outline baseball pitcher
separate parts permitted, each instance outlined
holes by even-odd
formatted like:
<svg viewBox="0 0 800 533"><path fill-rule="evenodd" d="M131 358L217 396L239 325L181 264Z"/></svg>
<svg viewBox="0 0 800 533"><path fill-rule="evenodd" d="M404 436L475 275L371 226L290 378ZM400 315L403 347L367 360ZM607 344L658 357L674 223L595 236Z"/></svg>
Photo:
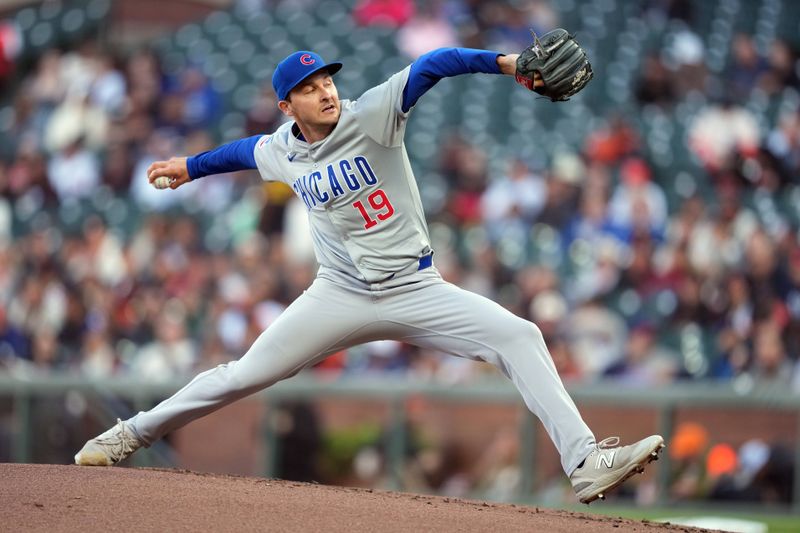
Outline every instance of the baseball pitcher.
<svg viewBox="0 0 800 533"><path fill-rule="evenodd" d="M655 435L624 447L615 436L598 443L565 390L538 328L492 301L444 281L433 264L433 253L417 186L402 138L414 103L442 78L470 73L514 75L518 83L553 100L565 100L582 89L593 76L584 51L565 30L553 30L519 55L460 48L433 50L355 100L340 100L333 77L343 66L309 51L297 51L279 63L271 80L282 112L292 119L272 133L239 140L201 154L152 163L147 174L156 188L176 188L207 175L256 168L263 179L287 183L307 209L319 271L313 283L255 342L241 358L199 374L180 391L147 412L141 412L87 442L74 458L78 465L112 465L185 424L284 379L346 347L381 339L392 339L493 364L516 385L529 409L540 418L561 456L561 464L582 503L595 501L656 458L664 445L662 437Z"/></svg>

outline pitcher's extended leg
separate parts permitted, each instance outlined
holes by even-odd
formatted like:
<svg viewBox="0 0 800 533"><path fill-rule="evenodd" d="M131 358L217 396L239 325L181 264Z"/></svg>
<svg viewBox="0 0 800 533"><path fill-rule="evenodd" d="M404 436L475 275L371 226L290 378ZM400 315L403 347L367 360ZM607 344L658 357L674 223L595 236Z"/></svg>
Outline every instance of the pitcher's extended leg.
<svg viewBox="0 0 800 533"><path fill-rule="evenodd" d="M182 389L147 412L141 412L87 443L75 458L78 464L113 464L126 457L141 445L147 446L171 431L237 400L293 375L306 366L348 346L375 339L375 311L368 298L338 287L325 279L317 279L307 291L291 304L267 330L262 333L242 358L201 373Z"/></svg>
<svg viewBox="0 0 800 533"><path fill-rule="evenodd" d="M293 375L306 366L352 343L361 342L360 337L375 319L374 310L362 297L338 287L325 279L318 279L261 334L242 358L201 373L174 395L147 412L139 413L131 421L137 434L148 444L169 432L217 409Z"/></svg>
<svg viewBox="0 0 800 533"><path fill-rule="evenodd" d="M583 420L564 387L538 328L534 324L516 316L496 303L446 282L424 283L423 289L381 297L379 312L381 320L392 322L406 332L397 338L406 342L492 363L511 379L519 390L528 408L540 418L561 456L562 467L569 476L594 448L595 437Z"/></svg>

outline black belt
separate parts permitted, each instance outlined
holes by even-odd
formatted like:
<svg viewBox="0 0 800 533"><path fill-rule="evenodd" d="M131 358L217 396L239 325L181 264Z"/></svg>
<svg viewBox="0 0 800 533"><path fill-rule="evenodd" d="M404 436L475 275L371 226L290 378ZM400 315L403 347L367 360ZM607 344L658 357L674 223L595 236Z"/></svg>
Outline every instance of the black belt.
<svg viewBox="0 0 800 533"><path fill-rule="evenodd" d="M433 252L421 257L419 260L419 264L418 271L423 270L432 266L433 262L432 261Z"/></svg>

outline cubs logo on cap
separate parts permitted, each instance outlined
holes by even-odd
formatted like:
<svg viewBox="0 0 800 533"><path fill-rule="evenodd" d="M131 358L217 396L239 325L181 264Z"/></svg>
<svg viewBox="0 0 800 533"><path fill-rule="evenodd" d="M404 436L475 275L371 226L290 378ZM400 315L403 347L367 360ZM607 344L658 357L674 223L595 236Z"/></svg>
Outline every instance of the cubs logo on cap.
<svg viewBox="0 0 800 533"><path fill-rule="evenodd" d="M293 89L306 78L319 71L325 69L332 75L339 71L343 66L341 62L332 62L326 64L322 57L315 53L310 51L299 51L290 55L280 62L273 74L272 79L272 84L279 100L285 100L289 93Z"/></svg>

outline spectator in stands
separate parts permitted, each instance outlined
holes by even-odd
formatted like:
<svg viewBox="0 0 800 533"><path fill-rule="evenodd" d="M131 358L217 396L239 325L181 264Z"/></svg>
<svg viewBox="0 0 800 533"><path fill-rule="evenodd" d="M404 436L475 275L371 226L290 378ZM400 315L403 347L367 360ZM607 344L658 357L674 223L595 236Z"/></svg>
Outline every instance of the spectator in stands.
<svg viewBox="0 0 800 533"><path fill-rule="evenodd" d="M770 95L779 95L785 88L790 87L796 89L800 89L800 74L798 71L798 57L796 51L789 42L783 39L775 39L770 45L768 57L768 67L759 80L759 86Z"/></svg>
<svg viewBox="0 0 800 533"><path fill-rule="evenodd" d="M96 155L85 146L84 139L79 132L75 131L77 137L70 141L64 140L65 144L49 161L47 172L49 181L52 188L56 193L60 202L65 202L69 200L78 200L94 196L101 181L100 168L100 163Z"/></svg>
<svg viewBox="0 0 800 533"><path fill-rule="evenodd" d="M255 135L264 132L274 131L282 122L282 114L277 106L277 103L274 91L264 86L258 94L250 107L247 111L246 117L245 130L248 135Z"/></svg>
<svg viewBox="0 0 800 533"><path fill-rule="evenodd" d="M192 342L187 336L184 311L174 299L155 318L155 340L142 348L129 363L131 373L142 379L154 382L161 382L182 377L188 375L194 367L197 354Z"/></svg>
<svg viewBox="0 0 800 533"><path fill-rule="evenodd" d="M588 301L575 309L570 315L565 330L575 362L580 370L580 374L585 380L596 381L608 368L622 360L628 331L625 321L617 312L597 301Z"/></svg>
<svg viewBox="0 0 800 533"><path fill-rule="evenodd" d="M52 153L58 152L66 149L78 139L82 141L82 147L97 153L106 144L109 130L109 121L104 109L93 106L89 101L88 87L68 94L63 102L55 109L47 123L44 135L44 148Z"/></svg>
<svg viewBox="0 0 800 533"><path fill-rule="evenodd" d="M519 302L517 298L518 293L511 280L514 274L513 270L504 264L498 256L497 250L487 239L468 243L468 259L457 266L464 267L460 274L460 285L494 300L513 309L520 314L524 312L520 307L516 307ZM514 232L503 238L514 238Z"/></svg>
<svg viewBox="0 0 800 533"><path fill-rule="evenodd" d="M14 96L11 110L12 118L6 126L4 134L6 138L5 142L0 145L0 157L5 162L12 162L23 146L33 144L38 151L41 142L40 135L43 128L39 111L35 104L31 95L28 91L22 91Z"/></svg>
<svg viewBox="0 0 800 533"><path fill-rule="evenodd" d="M65 365L60 348L53 330L46 327L40 327L32 338L31 347L31 358L30 365L25 365L25 371L43 374L48 374L54 372L63 370Z"/></svg>
<svg viewBox="0 0 800 533"><path fill-rule="evenodd" d="M677 98L673 74L669 72L667 68L659 57L654 54L645 58L640 77L637 83L635 91L637 101L642 105L655 105L663 108L667 108L673 105Z"/></svg>
<svg viewBox="0 0 800 533"><path fill-rule="evenodd" d="M521 50L531 45L531 15L526 8L527 1L516 5L496 2L495 7L495 15L491 25L485 33L487 45L490 49L507 50ZM535 30L541 34L553 28L539 25Z"/></svg>
<svg viewBox="0 0 800 533"><path fill-rule="evenodd" d="M706 216L696 223L689 236L687 251L689 262L694 271L702 276L716 279L725 269L736 268L742 264L745 243L756 230L758 226L757 218L751 210L741 205L741 192L734 182L726 181L719 184L716 190L716 205L712 207L710 216Z"/></svg>
<svg viewBox="0 0 800 533"><path fill-rule="evenodd" d="M589 259L583 264L577 265L572 281L567 288L566 293L571 301L578 304L593 300L600 300L609 296L619 285L622 273L622 267L628 254L627 246L622 245L616 237L609 235L582 241L583 246L591 247Z"/></svg>
<svg viewBox="0 0 800 533"><path fill-rule="evenodd" d="M0 88L9 78L15 69L15 61L22 51L23 45L23 38L20 29L14 24L8 21L0 20Z"/></svg>
<svg viewBox="0 0 800 533"><path fill-rule="evenodd" d="M15 358L26 359L30 358L29 347L29 340L26 336L21 328L10 323L7 318L7 312L4 307L0 307L0 361L10 361Z"/></svg>
<svg viewBox="0 0 800 533"><path fill-rule="evenodd" d="M123 75L116 67L114 59L110 54L99 54L96 61L95 71L89 92L90 105L103 109L108 116L117 117L123 114L127 91L126 81Z"/></svg>
<svg viewBox="0 0 800 533"><path fill-rule="evenodd" d="M731 62L725 77L726 88L730 91L729 95L733 102L739 104L744 104L754 88L758 86L759 79L768 72L769 66L765 58L761 57L758 52L753 38L749 34L739 33L734 37L731 47Z"/></svg>
<svg viewBox="0 0 800 533"><path fill-rule="evenodd" d="M81 350L88 324L87 310L84 302L83 295L78 289L75 284L67 282L65 286L67 292L66 303L67 307L64 325L58 333L58 340L59 344L69 360L76 360L80 359ZM93 322L93 326L104 321L95 314Z"/></svg>
<svg viewBox="0 0 800 533"><path fill-rule="evenodd" d="M133 107L150 111L154 111L156 101L166 81L161 71L158 57L152 51L142 50L133 54L128 60L126 66L126 79L129 85L129 97Z"/></svg>
<svg viewBox="0 0 800 533"><path fill-rule="evenodd" d="M60 331L64 323L66 308L64 285L50 273L33 271L28 273L21 281L19 292L8 303L7 316L10 323L26 332L31 338L35 338L41 331L54 332Z"/></svg>
<svg viewBox="0 0 800 533"><path fill-rule="evenodd" d="M548 289L540 292L531 301L527 315L528 319L532 321L538 325L547 343L552 358L562 380L567 381L582 379L581 370L575 361L568 340L568 333L565 329L569 310L567 300L556 289Z"/></svg>
<svg viewBox="0 0 800 533"><path fill-rule="evenodd" d="M104 185L109 187L112 193L118 196L124 195L129 189L131 185L130 181L133 173L133 167L132 154L128 143L117 141L109 144L102 158L101 169L101 180Z"/></svg>
<svg viewBox="0 0 800 533"><path fill-rule="evenodd" d="M532 28L540 35L560 26L559 14L554 9L551 0L528 0L522 4L522 9L527 12L527 18Z"/></svg>
<svg viewBox="0 0 800 533"><path fill-rule="evenodd" d="M785 113L779 116L777 125L769 134L766 140L766 148L780 163L783 170L791 176L795 177L800 174L800 111L796 110L791 112Z"/></svg>
<svg viewBox="0 0 800 533"><path fill-rule="evenodd" d="M66 86L62 77L61 52L55 49L51 49L44 52L38 62L36 72L27 81L26 93L31 95L36 110L42 117L36 121L42 126L39 134L43 133L43 125L65 96Z"/></svg>
<svg viewBox="0 0 800 533"><path fill-rule="evenodd" d="M397 28L402 26L414 16L416 9L415 4L413 0L359 0L353 10L353 17L358 24L363 26L376 25Z"/></svg>
<svg viewBox="0 0 800 533"><path fill-rule="evenodd" d="M61 77L66 89L66 99L72 99L86 96L90 94L92 85L97 75L99 66L98 61L99 52L97 41L88 38L75 47L64 52L60 61ZM90 101L91 106L95 104Z"/></svg>
<svg viewBox="0 0 800 533"><path fill-rule="evenodd" d="M709 76L706 64L706 52L703 40L691 27L684 25L679 25L678 30L671 35L671 39L664 50L664 55L673 77L678 95L682 98L691 94L702 95L708 91Z"/></svg>
<svg viewBox="0 0 800 533"><path fill-rule="evenodd" d="M122 245L116 235L110 231L106 224L100 217L92 216L85 221L83 229L84 259L88 276L109 287L113 287L122 283L128 276Z"/></svg>
<svg viewBox="0 0 800 533"><path fill-rule="evenodd" d="M557 290L549 289L540 292L534 297L529 306L528 317L532 321L534 321L540 329L546 341L559 336L562 334L561 328L562 324L568 313L568 307L567 302L563 296Z"/></svg>
<svg viewBox="0 0 800 533"><path fill-rule="evenodd" d="M439 48L456 46L460 45L459 37L452 23L448 18L441 1L427 2L420 5L416 14L398 31L396 40L398 49L408 58L415 59L427 52Z"/></svg>
<svg viewBox="0 0 800 533"><path fill-rule="evenodd" d="M567 225L578 208L580 196L580 188L586 177L586 168L582 160L577 155L564 152L555 155L550 170L550 175L547 180L547 190L545 202L538 216L538 221L551 226L560 230Z"/></svg>
<svg viewBox="0 0 800 533"><path fill-rule="evenodd" d="M678 372L677 354L673 354L658 345L656 338L656 331L653 325L644 322L634 326L630 331L627 341L623 359L611 365L605 370L604 375L619 383L639 387L652 387L667 384L673 381Z"/></svg>
<svg viewBox="0 0 800 533"><path fill-rule="evenodd" d="M672 323L678 326L696 325L705 328L710 328L716 325L719 318L720 312L709 298L708 294L701 293L701 280L706 278L699 276L684 276L678 280L675 295L678 299L675 309L670 317Z"/></svg>
<svg viewBox="0 0 800 533"><path fill-rule="evenodd" d="M476 225L482 220L481 200L487 185L488 173L486 154L477 146L467 145L462 154L460 159L455 163L452 178L454 182L448 204L448 211L458 225Z"/></svg>
<svg viewBox="0 0 800 533"><path fill-rule="evenodd" d="M534 298L540 293L552 290L559 290L559 285L560 281L556 272L552 268L541 264L536 263L530 264L515 272L513 279L514 284L519 291L520 307L527 313Z"/></svg>
<svg viewBox="0 0 800 533"><path fill-rule="evenodd" d="M752 291L751 295L754 317L758 319L773 317L785 323L785 312L780 302L783 277L783 272L779 270L779 264L777 259L778 251L772 240L762 229L757 229L746 242L745 253L746 274L748 283Z"/></svg>
<svg viewBox="0 0 800 533"><path fill-rule="evenodd" d="M755 327L755 337L753 343L753 361L750 373L757 385L778 387L783 390L788 390L793 377L793 366L787 356L781 334L780 328L776 322L771 320L764 320Z"/></svg>
<svg viewBox="0 0 800 533"><path fill-rule="evenodd" d="M639 235L651 236L660 240L663 236L667 223L668 214L666 197L664 192L660 186L652 180L652 173L646 162L640 158L630 158L621 165L620 172L620 181L610 200L609 209L609 222L629 240Z"/></svg>
<svg viewBox="0 0 800 533"><path fill-rule="evenodd" d="M727 279L727 283L723 285L724 293L727 298L727 307L724 319L727 325L741 342L747 341L751 336L754 320L754 311L752 302L751 287L748 283L745 276L736 272L732 272Z"/></svg>
<svg viewBox="0 0 800 533"><path fill-rule="evenodd" d="M580 196L579 210L574 214L562 235L565 249L569 249L575 241L579 240L590 246L608 239L622 240L617 230L608 215L608 200L604 191L595 191L585 187Z"/></svg>
<svg viewBox="0 0 800 533"><path fill-rule="evenodd" d="M544 204L546 192L546 185L541 176L534 174L522 160L514 159L509 163L507 171L498 179L492 181L481 198L482 215L490 235L494 240L498 239L508 227L521 227L524 233L533 223Z"/></svg>
<svg viewBox="0 0 800 533"><path fill-rule="evenodd" d="M175 90L181 105L180 125L188 131L198 128L207 128L213 125L214 121L218 119L221 111L220 97L214 89L210 81L199 67L192 67L185 70L181 73L178 85Z"/></svg>
<svg viewBox="0 0 800 533"><path fill-rule="evenodd" d="M105 332L97 330L90 330L85 333L81 350L80 357L76 357L78 362L76 368L81 374L94 379L108 378L115 373L117 361L114 348L111 344L109 336Z"/></svg>
<svg viewBox="0 0 800 533"><path fill-rule="evenodd" d="M586 138L584 150L588 161L593 164L613 165L636 153L639 147L640 143L638 134L622 115L615 113L601 127L589 132Z"/></svg>
<svg viewBox="0 0 800 533"><path fill-rule="evenodd" d="M760 143L760 132L755 118L751 112L733 102L733 95L726 95L719 103L708 107L697 116L690 127L689 136L689 145L709 171L716 172L733 167L733 163L736 157L754 155Z"/></svg>
<svg viewBox="0 0 800 533"><path fill-rule="evenodd" d="M449 186L454 186L460 171L460 166L462 161L469 157L473 148L460 134L451 132L443 140L439 152L438 168L440 172L447 181Z"/></svg>
<svg viewBox="0 0 800 533"><path fill-rule="evenodd" d="M800 361L800 250L795 243L787 247L781 266L781 279L778 286L778 291L781 296L787 314L785 332L785 339L787 351L793 361Z"/></svg>
<svg viewBox="0 0 800 533"><path fill-rule="evenodd" d="M640 303L648 303L658 296L660 292L666 289L673 289L673 280L664 276L664 274L657 266L654 259L657 246L655 241L648 235L634 237L630 246L626 266L622 272L616 290L622 293L633 291Z"/></svg>

